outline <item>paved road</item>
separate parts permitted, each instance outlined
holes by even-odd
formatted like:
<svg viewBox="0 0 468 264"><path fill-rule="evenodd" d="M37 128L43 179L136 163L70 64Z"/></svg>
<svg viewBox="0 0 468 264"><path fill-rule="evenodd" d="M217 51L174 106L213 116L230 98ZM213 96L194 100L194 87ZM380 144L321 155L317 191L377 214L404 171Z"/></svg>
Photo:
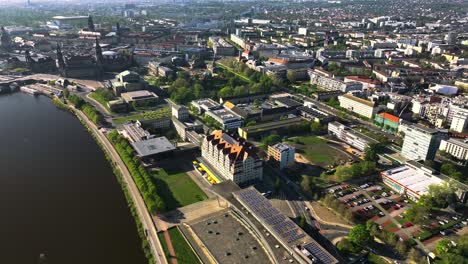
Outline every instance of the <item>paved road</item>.
<svg viewBox="0 0 468 264"><path fill-rule="evenodd" d="M150 214L148 211L143 199L130 173L117 152L104 134L100 132L96 125L89 120L81 111L75 110L80 119L84 120L93 133L103 146L121 172L122 174L122 178L126 185L143 226L147 232L147 238L156 261L159 264L167 264L167 261L164 256L164 252L158 238L157 231Z"/></svg>

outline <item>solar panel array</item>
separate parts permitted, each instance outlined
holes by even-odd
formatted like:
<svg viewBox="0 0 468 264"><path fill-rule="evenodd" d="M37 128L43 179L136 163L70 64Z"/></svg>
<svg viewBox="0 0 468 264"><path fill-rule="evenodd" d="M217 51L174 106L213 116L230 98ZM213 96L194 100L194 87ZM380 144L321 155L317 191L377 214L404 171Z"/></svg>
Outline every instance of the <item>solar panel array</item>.
<svg viewBox="0 0 468 264"><path fill-rule="evenodd" d="M270 202L255 190L251 189L247 189L239 193L239 197L249 208L252 211L271 227L288 243L292 243L306 236L302 230L297 227L297 225L288 218L281 214L277 209L272 206Z"/></svg>
<svg viewBox="0 0 468 264"><path fill-rule="evenodd" d="M264 223L271 227L282 239L293 247L295 247L293 243L307 236L304 231L297 226L292 220L280 213L277 209L272 206L270 202L255 189L245 189L236 193L240 201L253 213ZM310 237L311 242L302 247L305 249L320 263L328 264L337 263L336 259L311 238Z"/></svg>
<svg viewBox="0 0 468 264"><path fill-rule="evenodd" d="M304 246L305 249L310 252L313 256L317 258L323 263L334 263L336 262L334 258L327 252L324 251L318 244L313 242L314 243L310 243Z"/></svg>

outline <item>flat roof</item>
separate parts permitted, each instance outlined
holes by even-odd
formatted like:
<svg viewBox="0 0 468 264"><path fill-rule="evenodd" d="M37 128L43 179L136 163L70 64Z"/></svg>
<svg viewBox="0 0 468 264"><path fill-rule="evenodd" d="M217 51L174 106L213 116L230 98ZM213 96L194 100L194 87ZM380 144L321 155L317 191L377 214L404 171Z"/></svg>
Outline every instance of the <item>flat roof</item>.
<svg viewBox="0 0 468 264"><path fill-rule="evenodd" d="M350 94L343 94L345 95L341 95L344 97L357 102L360 103L364 104L368 106L374 107L375 105L375 103L371 101L367 100L354 96Z"/></svg>
<svg viewBox="0 0 468 264"><path fill-rule="evenodd" d="M165 137L157 137L159 138L155 138L147 140L140 141L132 143L133 148L135 149L140 157L145 157L149 156L166 152L172 151L176 149L172 143Z"/></svg>
<svg viewBox="0 0 468 264"><path fill-rule="evenodd" d="M73 20L88 19L88 16L54 16L53 19L58 20Z"/></svg>
<svg viewBox="0 0 468 264"><path fill-rule="evenodd" d="M138 91L134 91L123 93L122 92L121 97L128 97L134 99L138 99L144 97L144 98L151 97L157 98L156 94L155 94L152 92L145 90L140 90Z"/></svg>
<svg viewBox="0 0 468 264"><path fill-rule="evenodd" d="M423 170L412 167L412 166L405 165L400 167L392 169L382 172L386 177L390 179L394 182L420 195L427 193L430 185L441 184L443 180L433 175L429 176Z"/></svg>
<svg viewBox="0 0 468 264"><path fill-rule="evenodd" d="M303 119L299 117L293 117L295 118L290 118L282 120L265 123L247 127L243 127L241 128L243 131L250 132L261 130L272 129L284 126L289 125L295 124L301 122Z"/></svg>

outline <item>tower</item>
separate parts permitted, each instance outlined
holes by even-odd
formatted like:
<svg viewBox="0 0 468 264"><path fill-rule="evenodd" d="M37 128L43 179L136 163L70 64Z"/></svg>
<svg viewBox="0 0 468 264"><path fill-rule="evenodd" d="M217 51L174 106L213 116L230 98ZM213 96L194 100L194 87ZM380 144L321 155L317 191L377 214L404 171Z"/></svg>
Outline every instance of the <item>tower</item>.
<svg viewBox="0 0 468 264"><path fill-rule="evenodd" d="M96 38L95 47L95 53L96 61L98 65L103 63L104 59L103 57L102 50L99 43L98 38Z"/></svg>
<svg viewBox="0 0 468 264"><path fill-rule="evenodd" d="M57 43L56 51L57 55L57 62L56 60L57 67L59 71L61 74L65 72L65 64L62 52L61 51L60 45Z"/></svg>
<svg viewBox="0 0 468 264"><path fill-rule="evenodd" d="M4 27L1 27L0 30L1 34L0 39L0 47L2 47L6 49L10 48L11 42L10 36L9 35L6 31Z"/></svg>
<svg viewBox="0 0 468 264"><path fill-rule="evenodd" d="M89 30L94 32L95 30L94 22L93 21L92 16L88 16L88 28Z"/></svg>

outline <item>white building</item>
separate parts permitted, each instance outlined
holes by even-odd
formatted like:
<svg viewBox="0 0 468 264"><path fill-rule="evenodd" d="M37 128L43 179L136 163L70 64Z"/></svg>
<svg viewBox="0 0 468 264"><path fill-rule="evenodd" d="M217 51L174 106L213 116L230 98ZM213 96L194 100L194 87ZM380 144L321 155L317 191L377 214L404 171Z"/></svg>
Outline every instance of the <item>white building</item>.
<svg viewBox="0 0 468 264"><path fill-rule="evenodd" d="M172 104L171 110L172 112L172 116L178 119L179 120L184 121L188 119L189 119L189 112L188 108L182 105Z"/></svg>
<svg viewBox="0 0 468 264"><path fill-rule="evenodd" d="M216 120L219 124L221 124L222 129L230 129L228 130L236 129L242 126L243 122L242 118L238 115L229 109L227 108L217 108L219 109L214 109L206 111L205 115L209 116Z"/></svg>
<svg viewBox="0 0 468 264"><path fill-rule="evenodd" d="M437 130L410 123L402 120L399 127L399 131L404 133L404 140L401 152L402 156L410 160L433 160L435 156L436 152L439 147L441 138L439 133Z"/></svg>
<svg viewBox="0 0 468 264"><path fill-rule="evenodd" d="M401 167L396 168L381 172L381 177L383 182L392 189L400 194L405 195L409 198L413 200L418 200L422 194L423 195L427 193L430 185L435 185L442 184L444 181L433 174L433 171L422 166L410 162Z"/></svg>
<svg viewBox="0 0 468 264"><path fill-rule="evenodd" d="M356 131L355 131L348 127L338 122L332 122L328 124L328 133L335 136L339 139L361 151L364 151L366 147L368 147L370 143L377 143L377 141Z"/></svg>
<svg viewBox="0 0 468 264"><path fill-rule="evenodd" d="M337 97L340 103L340 107L368 118L371 119L373 118L377 111L377 109L374 102L370 101L357 97L354 96L350 94L345 94Z"/></svg>
<svg viewBox="0 0 468 264"><path fill-rule="evenodd" d="M330 91L334 91L338 90L343 92L356 91L362 91L362 84L358 82L345 82L318 70L309 70L308 72L310 79L310 83L316 85L320 88Z"/></svg>
<svg viewBox="0 0 468 264"><path fill-rule="evenodd" d="M447 118L447 122L450 123L450 129L457 132L462 133L464 130L468 125L468 108L467 108L453 104L451 104L448 111Z"/></svg>
<svg viewBox="0 0 468 264"><path fill-rule="evenodd" d="M440 145L439 150L444 151L455 157L460 160L468 160L468 140L463 141L458 139L452 138L446 140L442 140Z"/></svg>
<svg viewBox="0 0 468 264"><path fill-rule="evenodd" d="M221 175L227 179L239 184L249 183L261 180L263 175L262 160L257 156L255 147L241 138L235 138L228 134L220 130L216 130L212 134L205 137L202 142L201 151L202 156L209 164L213 168Z"/></svg>
<svg viewBox="0 0 468 264"><path fill-rule="evenodd" d="M274 162L278 165L280 169L283 169L288 167L294 164L295 159L294 158L295 152L295 148L289 145L282 143L278 143L272 146L268 146L268 160Z"/></svg>

